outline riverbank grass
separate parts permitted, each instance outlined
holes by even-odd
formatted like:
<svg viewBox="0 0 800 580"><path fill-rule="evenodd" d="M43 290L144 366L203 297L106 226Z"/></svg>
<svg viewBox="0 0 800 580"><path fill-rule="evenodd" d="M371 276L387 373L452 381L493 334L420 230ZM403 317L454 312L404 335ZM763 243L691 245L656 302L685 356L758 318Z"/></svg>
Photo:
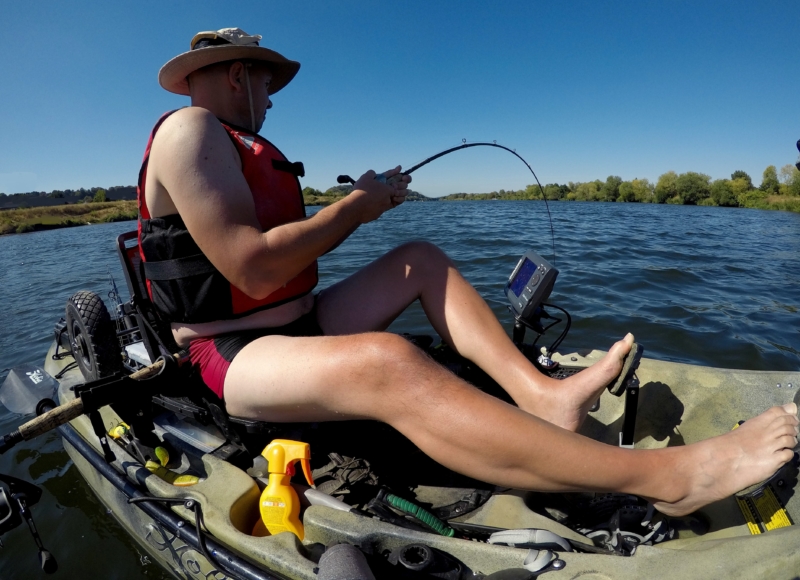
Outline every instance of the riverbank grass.
<svg viewBox="0 0 800 580"><path fill-rule="evenodd" d="M136 219L138 211L136 201L117 201L98 203L85 203L56 206L14 209L0 211L0 235L19 233L74 226L132 220Z"/></svg>
<svg viewBox="0 0 800 580"><path fill-rule="evenodd" d="M771 195L767 197L763 206L757 205L753 206L760 209L764 209L788 211L800 213L800 196L791 196Z"/></svg>
<svg viewBox="0 0 800 580"><path fill-rule="evenodd" d="M303 198L305 206L328 206L344 198L344 195L325 195L303 194Z"/></svg>

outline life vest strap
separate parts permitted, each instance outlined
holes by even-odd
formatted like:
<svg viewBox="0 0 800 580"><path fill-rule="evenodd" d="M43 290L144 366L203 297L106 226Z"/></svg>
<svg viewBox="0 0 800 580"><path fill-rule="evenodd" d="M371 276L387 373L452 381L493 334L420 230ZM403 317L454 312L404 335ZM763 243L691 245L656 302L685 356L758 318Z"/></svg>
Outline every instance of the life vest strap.
<svg viewBox="0 0 800 580"><path fill-rule="evenodd" d="M217 270L204 254L196 254L195 255L167 260L151 262L143 262L145 277L149 280L172 280L186 278L192 276L214 274Z"/></svg>
<svg viewBox="0 0 800 580"><path fill-rule="evenodd" d="M275 170L287 172L297 177L305 177L305 172L303 162L290 162L286 160L272 159L272 166Z"/></svg>

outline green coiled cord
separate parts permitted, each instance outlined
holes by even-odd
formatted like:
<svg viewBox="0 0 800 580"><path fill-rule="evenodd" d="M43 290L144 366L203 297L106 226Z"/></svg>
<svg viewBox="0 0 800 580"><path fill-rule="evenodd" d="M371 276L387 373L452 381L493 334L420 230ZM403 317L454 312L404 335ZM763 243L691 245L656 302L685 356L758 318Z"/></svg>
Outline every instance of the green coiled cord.
<svg viewBox="0 0 800 580"><path fill-rule="evenodd" d="M413 503L392 494L386 494L385 499L393 507L403 512L413 516L441 535L448 537L452 537L456 534L454 530L428 511L418 506Z"/></svg>

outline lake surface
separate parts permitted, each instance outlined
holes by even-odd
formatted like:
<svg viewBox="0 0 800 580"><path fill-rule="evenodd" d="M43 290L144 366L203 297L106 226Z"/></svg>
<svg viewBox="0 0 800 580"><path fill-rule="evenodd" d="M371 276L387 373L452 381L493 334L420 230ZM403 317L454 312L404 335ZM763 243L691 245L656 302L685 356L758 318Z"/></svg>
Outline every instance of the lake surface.
<svg viewBox="0 0 800 580"><path fill-rule="evenodd" d="M647 357L709 366L763 370L800 370L800 214L729 208L601 203L561 203L550 203L556 239L556 265L560 272L551 301L569 310L574 324L560 351L567 352L588 347L605 349L630 330L645 347ZM551 260L553 252L544 202L487 202L408 203L358 230L345 244L320 260L322 288L348 275L396 245L414 239L426 239L439 245L452 257L510 332L511 324L502 289L520 255L529 247ZM91 289L105 298L109 293L108 271L113 275L124 298L128 298L113 242L118 234L135 228L135 221L0 237L0 383L8 368L24 363L40 364L52 339L53 326L63 314L67 298L78 290ZM0 456L0 472L31 481L44 488L43 498L32 510L44 543L59 561L61 578L92 577L111 579L170 578L164 570L152 563L93 495L63 450L59 437L51 433ZM6 547L0 550L0 579L41 577L34 544L24 525L1 538ZM420 308L412 307L390 328L395 331L431 333ZM0 434L8 433L26 420L0 408ZM541 344L549 344L555 336L546 335Z"/></svg>

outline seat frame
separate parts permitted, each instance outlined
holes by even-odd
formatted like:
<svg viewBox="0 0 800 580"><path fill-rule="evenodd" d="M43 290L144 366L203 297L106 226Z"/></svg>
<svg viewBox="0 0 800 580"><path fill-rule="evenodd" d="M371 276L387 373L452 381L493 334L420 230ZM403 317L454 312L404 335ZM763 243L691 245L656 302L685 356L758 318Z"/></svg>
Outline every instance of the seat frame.
<svg viewBox="0 0 800 580"><path fill-rule="evenodd" d="M227 460L241 453L261 452L261 448L248 450L251 439L256 439L255 447L260 446L264 435L273 435L283 430L284 425L232 417L226 412L223 401L204 385L199 377L189 365L184 365L177 381L171 381L168 390L152 397L153 404L183 417L192 419L203 425L215 424L229 443L213 453ZM119 314L125 329L119 333L121 340L124 335L128 342L142 342L151 361L155 361L160 357L169 357L180 351L173 338L169 322L160 314L150 298L145 281L143 264L139 250L138 231L131 231L118 235L117 240L117 252L131 299L121 305ZM131 370L136 370L140 365L126 357L126 366Z"/></svg>

